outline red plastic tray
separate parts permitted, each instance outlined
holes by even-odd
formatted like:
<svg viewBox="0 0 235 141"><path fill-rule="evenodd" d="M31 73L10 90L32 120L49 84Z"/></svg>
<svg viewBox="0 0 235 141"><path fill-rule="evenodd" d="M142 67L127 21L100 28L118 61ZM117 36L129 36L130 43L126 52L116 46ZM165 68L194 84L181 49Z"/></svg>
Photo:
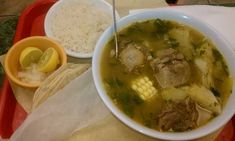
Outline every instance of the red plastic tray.
<svg viewBox="0 0 235 141"><path fill-rule="evenodd" d="M27 114L23 109L17 102L14 96L8 80L7 77L5 77L3 86L0 90L1 90L0 99L0 136L3 138L9 138L12 134L20 125L25 119L27 116ZM26 37L37 35L45 36L44 29L44 19L46 14L49 9L57 0L37 0L36 2L31 5L28 6L22 13L19 19L16 31L14 38L14 43ZM223 130L217 138L216 141L235 141L234 133L235 121L235 117L233 117L233 119L228 123L227 124Z"/></svg>
<svg viewBox="0 0 235 141"><path fill-rule="evenodd" d="M3 138L9 138L16 129L17 129L27 116L27 114L24 110L17 102L13 94L8 80L7 77L5 77L3 86L1 90L0 99L0 136ZM44 19L46 14L49 9L57 0L37 0L36 2L30 5L24 10L19 18L16 31L13 42L15 43L20 40L26 37L38 35L44 36L45 35L44 30Z"/></svg>

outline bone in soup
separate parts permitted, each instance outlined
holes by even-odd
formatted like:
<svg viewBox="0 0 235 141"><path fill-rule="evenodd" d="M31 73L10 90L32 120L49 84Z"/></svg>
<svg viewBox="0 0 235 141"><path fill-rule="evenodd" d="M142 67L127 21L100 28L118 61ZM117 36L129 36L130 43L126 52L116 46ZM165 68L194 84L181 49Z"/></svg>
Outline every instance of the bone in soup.
<svg viewBox="0 0 235 141"><path fill-rule="evenodd" d="M191 130L203 125L207 123L220 114L228 98L232 91L232 82L227 65L222 55L211 41L202 34L189 26L172 21L157 19L153 19L132 24L122 30L118 33L119 45L119 49L118 60L115 56L115 43L113 37L106 45L102 54L101 67L101 75L105 90L117 107L132 119L141 124L148 127L159 131L180 132Z"/></svg>

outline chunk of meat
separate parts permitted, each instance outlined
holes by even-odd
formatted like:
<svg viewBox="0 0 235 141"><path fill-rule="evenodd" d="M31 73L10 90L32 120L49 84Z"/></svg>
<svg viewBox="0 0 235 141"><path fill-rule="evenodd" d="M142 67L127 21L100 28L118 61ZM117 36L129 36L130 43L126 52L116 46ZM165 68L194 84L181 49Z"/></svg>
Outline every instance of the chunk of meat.
<svg viewBox="0 0 235 141"><path fill-rule="evenodd" d="M170 56L176 52L177 51L171 48L167 49L165 49L157 52L157 56L161 59L166 57L169 56Z"/></svg>
<svg viewBox="0 0 235 141"><path fill-rule="evenodd" d="M196 104L189 98L188 98L182 102L176 103L177 102L168 101L168 102L161 112L158 117L158 123L161 130L166 131L185 131L193 129L197 126L198 112L196 109Z"/></svg>
<svg viewBox="0 0 235 141"><path fill-rule="evenodd" d="M157 53L157 58L150 62L150 64L155 73L155 76L158 82L162 88L165 88L179 86L184 84L188 82L190 78L191 72L190 67L188 63L184 58L183 54L180 53L174 49L170 48L169 49L165 49L158 52Z"/></svg>
<svg viewBox="0 0 235 141"><path fill-rule="evenodd" d="M120 57L120 60L122 64L124 64L129 72L133 70L135 68L142 65L144 62L145 57L143 53L133 45L131 44L126 47L126 48L122 50L119 57Z"/></svg>

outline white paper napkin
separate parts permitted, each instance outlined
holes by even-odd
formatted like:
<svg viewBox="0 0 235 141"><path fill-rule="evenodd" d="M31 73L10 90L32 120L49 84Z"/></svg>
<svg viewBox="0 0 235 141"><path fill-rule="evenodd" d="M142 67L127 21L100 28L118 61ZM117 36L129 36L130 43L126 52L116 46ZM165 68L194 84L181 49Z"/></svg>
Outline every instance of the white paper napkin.
<svg viewBox="0 0 235 141"><path fill-rule="evenodd" d="M79 130L105 117L110 113L106 107L104 106L97 93L92 78L91 69L80 76L73 80L66 86L61 90L57 92L57 94L52 96L29 115L22 125L17 129L11 137L9 141L58 141L63 140L72 134L75 130Z"/></svg>
<svg viewBox="0 0 235 141"><path fill-rule="evenodd" d="M235 50L235 7L226 7L218 6L198 5L194 5L192 6L176 6L161 8L155 8L158 9L170 9L181 12L194 17L204 22L205 22L211 26L223 35L231 44L234 50ZM136 9L134 10L130 10L129 13L132 14L150 10L154 10L152 9Z"/></svg>

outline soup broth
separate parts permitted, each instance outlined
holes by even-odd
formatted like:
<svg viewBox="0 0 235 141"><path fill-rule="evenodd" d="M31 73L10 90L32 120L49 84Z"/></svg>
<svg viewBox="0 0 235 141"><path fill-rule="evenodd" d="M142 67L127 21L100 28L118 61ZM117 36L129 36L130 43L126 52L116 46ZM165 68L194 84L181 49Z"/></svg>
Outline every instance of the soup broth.
<svg viewBox="0 0 235 141"><path fill-rule="evenodd" d="M215 117L220 114L223 107L232 90L232 81L230 78L228 68L224 59L220 52L216 49L214 44L202 34L189 26L172 21L157 19L154 19L132 24L122 30L118 33L119 45L119 51L118 58L115 57L115 43L113 37L106 45L102 55L101 68L101 74L105 89L107 93L120 110L137 122L147 127L161 131L176 132L191 130L205 124Z"/></svg>

